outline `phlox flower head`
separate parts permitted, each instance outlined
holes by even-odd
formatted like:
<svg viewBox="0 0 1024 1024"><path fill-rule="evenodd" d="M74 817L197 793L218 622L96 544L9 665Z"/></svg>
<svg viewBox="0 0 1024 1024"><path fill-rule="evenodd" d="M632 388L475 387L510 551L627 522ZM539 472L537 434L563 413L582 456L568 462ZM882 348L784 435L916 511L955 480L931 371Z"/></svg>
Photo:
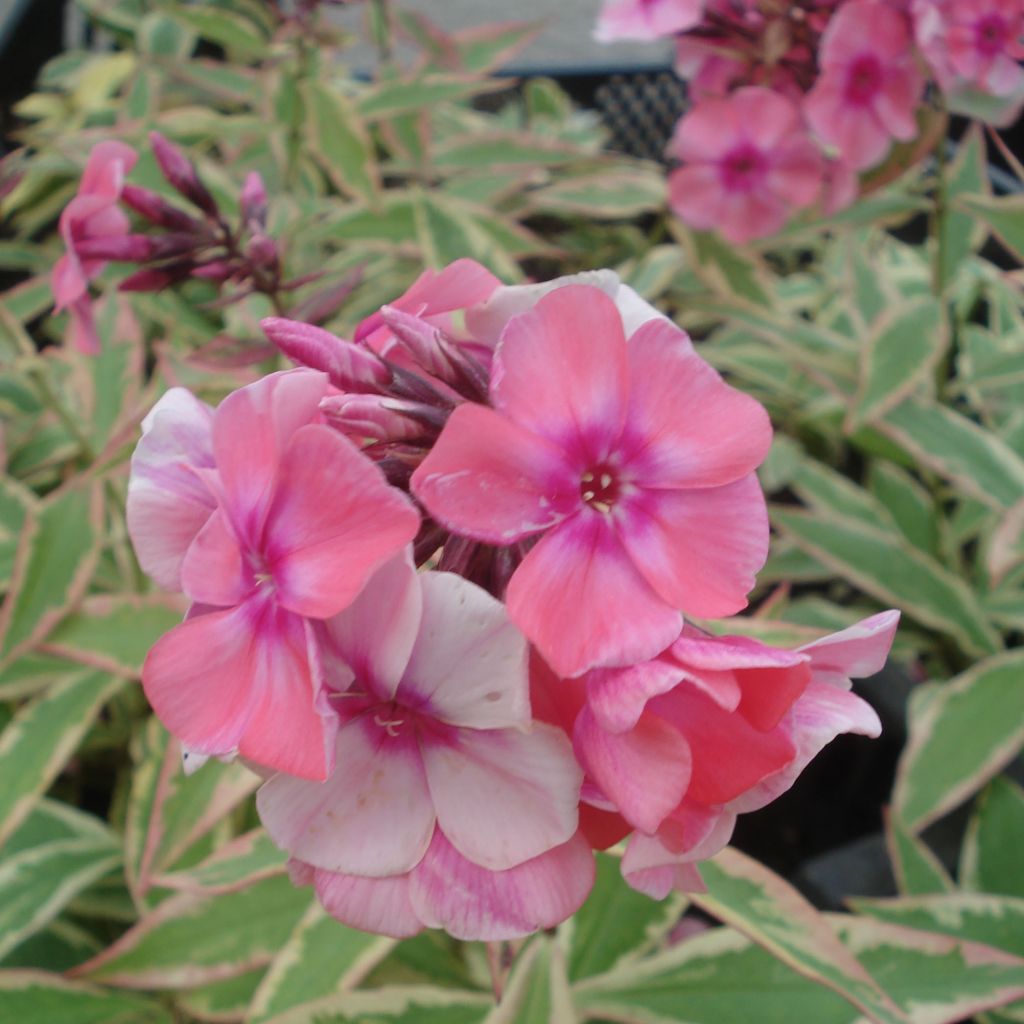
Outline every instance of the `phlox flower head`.
<svg viewBox="0 0 1024 1024"><path fill-rule="evenodd" d="M727 385L696 353L685 333L660 316L646 321L628 339L616 303L598 288L573 283L548 292L530 310L510 319L494 352L488 405L467 402L457 406L410 482L413 492L436 522L457 534L524 554L507 585L508 614L561 676L575 676L594 666L627 664L655 655L679 634L682 612L715 617L740 610L768 549L765 502L754 472L770 445L771 429L763 407Z"/></svg>
<svg viewBox="0 0 1024 1024"><path fill-rule="evenodd" d="M602 42L614 42L620 40L653 40L687 30L699 24L704 13L705 0L606 0L599 16L594 38Z"/></svg>
<svg viewBox="0 0 1024 1024"><path fill-rule="evenodd" d="M129 217L117 206L126 176L137 162L137 154L129 146L117 141L106 141L95 146L90 154L76 195L61 212L59 230L66 249L52 270L51 283L57 311L67 309L70 315L69 338L76 350L95 355L100 349L87 285L103 271L107 261L79 254L83 244L100 240L117 239L129 234Z"/></svg>
<svg viewBox="0 0 1024 1024"><path fill-rule="evenodd" d="M824 158L803 127L798 106L781 94L762 87L741 88L727 98L703 100L680 120L668 151L684 163L669 176L669 202L672 210L691 226L701 230L716 228L727 240L738 244L776 232L795 210L810 205L818 198L824 175Z"/></svg>
<svg viewBox="0 0 1024 1024"><path fill-rule="evenodd" d="M819 54L820 76L804 100L804 115L820 139L836 148L841 159L858 170L870 167L884 159L893 138L908 142L917 135L916 111L926 82L917 67L907 15L879 0L854 0L839 7L823 34Z"/></svg>
<svg viewBox="0 0 1024 1024"><path fill-rule="evenodd" d="M222 756L238 753L263 766L321 779L330 769L335 723L323 695L311 623L333 616L351 603L374 570L412 540L420 521L408 498L386 484L381 472L346 439L323 423L318 408L328 389L326 375L308 369L273 374L230 395L214 411L181 389L171 389L146 418L143 437L133 456L128 499L128 527L141 564L163 587L182 590L193 602L187 620L162 637L149 652L141 676L148 699L168 729L197 754Z"/></svg>
<svg viewBox="0 0 1024 1024"><path fill-rule="evenodd" d="M501 603L467 580L447 572L416 573L407 553L382 567L348 610L315 626L323 652L329 705L338 722L334 772L324 784L279 774L266 783L257 796L258 811L272 838L293 857L293 875L313 884L326 909L348 925L396 936L412 935L425 927L441 927L463 939L508 939L558 924L578 908L592 885L594 868L589 846L577 833L580 772L565 734L551 725L530 722L526 641L510 622Z"/></svg>
<svg viewBox="0 0 1024 1024"><path fill-rule="evenodd" d="M818 752L840 733L854 732L877 737L881 727L873 708L850 691L850 680L880 671L892 642L899 614L885 611L840 632L795 649L779 649L742 636L712 636L687 625L680 637L655 659L620 669L596 670L566 686L536 661L533 667L533 696L537 714L569 731L585 775L581 824L593 845L603 847L632 832L621 866L630 885L660 899L673 888L700 889L702 885L695 863L716 853L729 839L738 813L756 810L784 793Z"/></svg>

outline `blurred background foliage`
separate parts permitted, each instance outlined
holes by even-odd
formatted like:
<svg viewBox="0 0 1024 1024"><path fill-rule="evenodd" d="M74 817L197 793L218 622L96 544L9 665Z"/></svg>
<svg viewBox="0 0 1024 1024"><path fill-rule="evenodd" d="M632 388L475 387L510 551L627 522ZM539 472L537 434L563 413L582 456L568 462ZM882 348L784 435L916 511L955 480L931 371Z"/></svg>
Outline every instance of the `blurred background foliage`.
<svg viewBox="0 0 1024 1024"><path fill-rule="evenodd" d="M67 51L44 66L35 91L16 106L18 148L0 163L0 416L0 729L0 1019L21 1022L306 1021L471 1021L882 1022L1024 1021L1024 791L1003 772L1024 745L1024 278L1024 195L992 193L986 135L976 125L930 162L897 152L872 192L831 220L811 216L746 250L685 229L666 213L662 167L608 151L603 126L550 79L494 76L534 29L510 24L443 35L421 18L369 4L365 37L347 37L306 4L291 13L255 0L78 0L88 17L114 41L107 52ZM62 250L55 228L94 143L116 136L141 150L131 181L174 199L144 141L152 128L187 149L222 209L233 212L245 173L259 170L270 192L269 234L277 241L288 282L276 309L348 336L360 319L400 294L422 270L470 255L510 283L607 266L691 331L705 357L769 408L778 436L761 476L772 505L773 550L742 628L771 641L801 642L891 605L905 613L893 658L910 681L909 725L884 828L899 897L858 896L844 915L822 913L770 868L732 849L705 867L708 894L656 904L624 887L614 857L601 856L596 893L558 932L498 951L430 934L399 943L343 928L286 878L282 855L258 829L250 798L259 780L239 765L214 763L186 778L177 747L148 711L137 680L147 647L182 615L178 600L151 591L128 545L123 512L128 459L143 415L167 386L184 383L211 401L278 364L257 323L275 309L265 294L231 294L196 278L155 293L117 293L115 267L100 280L102 354L92 359L61 345L65 317L53 316L48 272ZM955 857L921 834L963 804ZM346 52L371 45L380 51L372 82L346 71ZM394 36L417 46L418 60L400 65L389 56Z"/></svg>

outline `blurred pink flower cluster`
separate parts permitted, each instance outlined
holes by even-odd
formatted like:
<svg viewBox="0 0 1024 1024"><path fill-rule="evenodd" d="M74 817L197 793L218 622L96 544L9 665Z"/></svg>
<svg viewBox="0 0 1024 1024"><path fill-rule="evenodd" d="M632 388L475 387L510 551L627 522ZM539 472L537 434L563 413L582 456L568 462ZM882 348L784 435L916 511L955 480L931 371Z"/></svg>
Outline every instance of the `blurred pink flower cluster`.
<svg viewBox="0 0 1024 1024"><path fill-rule="evenodd" d="M989 120L1002 125L1015 119L1024 103L1024 71L1018 62L1024 55L1024 2L1020 0L806 0L784 4L773 0L606 0L596 32L600 40L676 38L676 71L688 82L694 106L679 122L668 152L682 163L668 178L671 209L693 228L717 230L734 244L773 234L797 211L818 204L828 213L848 205L857 195L859 173L884 162L894 142L910 142L919 137L928 81L933 81L952 103L978 95L989 99Z"/></svg>
<svg viewBox="0 0 1024 1024"><path fill-rule="evenodd" d="M655 897L701 886L698 863L728 842L737 815L778 797L824 745L841 732L879 733L878 718L850 689L850 678L878 671L892 641L898 615L889 611L797 650L775 648L742 636L742 621L708 632L693 620L733 615L743 609L769 546L766 507L755 471L770 446L771 428L763 407L722 380L681 331L608 270L511 288L468 259L428 273L344 339L302 321L271 317L262 324L269 339L299 367L254 380L211 408L180 387L168 391L148 415L131 465L128 526L142 567L161 587L187 595L191 611L149 652L142 682L155 711L194 759L240 757L266 777L256 805L271 838L288 853L294 880L312 885L327 911L351 926L401 937L438 926L463 939L507 939L559 924L583 904L594 878L594 851L628 838L621 866L627 883Z"/></svg>

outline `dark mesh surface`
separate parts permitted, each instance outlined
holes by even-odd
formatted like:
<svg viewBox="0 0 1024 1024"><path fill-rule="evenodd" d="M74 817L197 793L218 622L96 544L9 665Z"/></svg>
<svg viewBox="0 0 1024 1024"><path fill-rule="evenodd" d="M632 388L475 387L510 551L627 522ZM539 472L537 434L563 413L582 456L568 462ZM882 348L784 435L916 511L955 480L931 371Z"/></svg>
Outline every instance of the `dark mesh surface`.
<svg viewBox="0 0 1024 1024"><path fill-rule="evenodd" d="M686 105L686 86L670 71L612 74L595 90L594 103L611 133L611 148L635 157L665 161L665 148L671 137L674 128Z"/></svg>

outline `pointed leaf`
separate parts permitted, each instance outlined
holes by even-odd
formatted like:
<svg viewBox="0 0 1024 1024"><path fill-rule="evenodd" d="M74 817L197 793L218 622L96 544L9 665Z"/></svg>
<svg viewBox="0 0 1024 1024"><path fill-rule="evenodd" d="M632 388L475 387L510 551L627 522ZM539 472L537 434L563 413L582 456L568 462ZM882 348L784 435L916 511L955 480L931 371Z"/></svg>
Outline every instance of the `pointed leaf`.
<svg viewBox="0 0 1024 1024"><path fill-rule="evenodd" d="M174 1024L171 1015L157 1002L128 994L112 992L90 985L70 982L59 975L37 970L0 970L0 1019L21 1024L131 1024Z"/></svg>
<svg viewBox="0 0 1024 1024"><path fill-rule="evenodd" d="M357 197L374 206L380 187L379 172L368 132L347 98L318 80L308 80L303 83L302 94L305 102L306 118L306 136L310 150L324 172L341 194Z"/></svg>
<svg viewBox="0 0 1024 1024"><path fill-rule="evenodd" d="M953 891L954 885L942 864L921 838L909 831L895 815L889 813L886 817L886 841L899 891L906 895L918 895Z"/></svg>
<svg viewBox="0 0 1024 1024"><path fill-rule="evenodd" d="M1024 898L1024 872L1021 865L1021 856L1024 849L1024 790L1008 778L995 777L976 802L963 843L959 876L961 885L967 889Z"/></svg>

